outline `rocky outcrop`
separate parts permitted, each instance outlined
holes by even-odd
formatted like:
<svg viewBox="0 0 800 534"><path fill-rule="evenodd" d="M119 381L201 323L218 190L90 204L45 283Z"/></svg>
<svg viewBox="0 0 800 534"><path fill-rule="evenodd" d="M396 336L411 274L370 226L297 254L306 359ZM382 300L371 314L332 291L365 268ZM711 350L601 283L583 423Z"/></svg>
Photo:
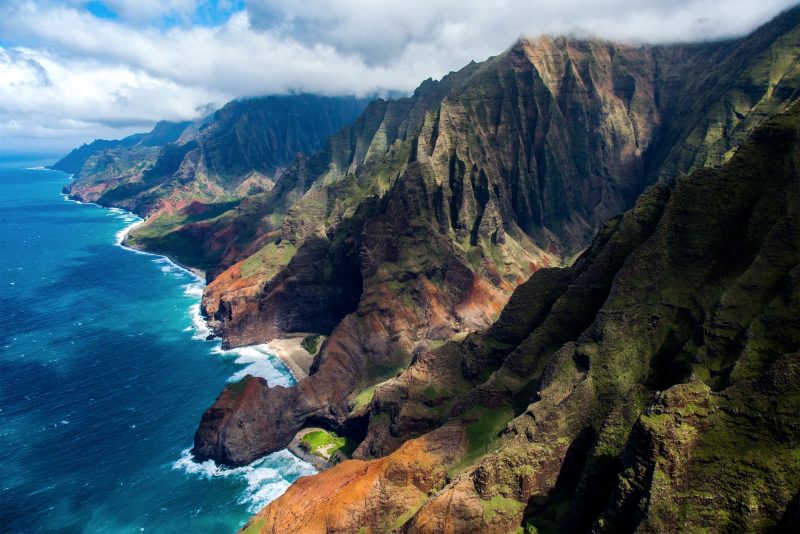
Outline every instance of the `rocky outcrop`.
<svg viewBox="0 0 800 534"><path fill-rule="evenodd" d="M296 430L307 417L320 418L335 428L346 428L351 419L362 417L360 402L431 347L490 325L515 287L537 271L566 261L588 244L606 218L627 208L647 184L703 164L723 162L765 114L783 110L796 98L798 45L800 10L794 9L745 39L720 44L662 47L632 47L606 42L551 38L521 41L503 54L421 86L412 98L371 104L359 120L329 140L325 148L298 172L285 173L277 182L293 183L301 176L312 186L283 215L269 214L282 222L258 252L261 263L272 263L260 272L245 268L253 256L244 255L211 283L203 303L215 329L230 344L259 343L297 330L329 334L309 377L291 394L291 414L264 413L265 420L288 421ZM266 421L256 433L205 416L196 436L195 455L225 461L225 435L240 443L249 436L282 447L286 440L265 437L272 431ZM405 406L408 415L377 431L391 440L366 439L363 454L386 454L406 438L435 424L443 416ZM558 345L587 327L597 309L576 300L562 323L548 327L561 332L551 343ZM598 307L603 301L605 280L584 296ZM497 391L476 390L473 395L504 399ZM289 246L309 261L288 261ZM479 359L468 364L477 377L484 362ZM745 81L731 82L744 71L752 74ZM613 276L619 266L609 265L607 276ZM282 266L274 257L281 246ZM262 450L260 443L242 449ZM720 108L718 101L737 104ZM318 316L331 312L327 323ZM240 462L255 456L239 454ZM540 365L522 360L520 366Z"/></svg>
<svg viewBox="0 0 800 534"><path fill-rule="evenodd" d="M594 532L704 530L767 532L785 525L796 513L797 488L800 484L798 380L800 339L800 104L760 126L724 165L650 187L637 201L633 209L605 223L589 249L568 269L541 269L517 289L493 327L419 355L400 376L377 387L367 408L368 432L356 456L383 456L377 460L344 462L326 473L308 478L253 519L253 529L266 532L282 528L287 518L299 518L309 532L324 531L330 524L384 531L380 510L402 518L390 528L406 532L506 532L521 529ZM375 484L369 470L402 459L408 444L434 436L443 428L463 428L466 439L430 494L412 504L385 491L379 503L362 497L361 484ZM323 490L335 473L349 476L334 494ZM346 506L358 523L328 523ZM430 472L421 461L405 479ZM317 495L310 508L301 496Z"/></svg>
<svg viewBox="0 0 800 534"><path fill-rule="evenodd" d="M324 532L337 533L356 532L365 525L370 525L373 531L390 532L402 527L412 512L428 499L429 495L440 488L449 468L467 443L463 428L455 424L443 427L421 438L409 441L392 456L371 462L349 461L338 465L312 478L302 478L296 483L268 509L251 520L247 528L262 529L272 525L270 532ZM298 502L304 502L303 508L294 506ZM289 506L280 506L283 501Z"/></svg>

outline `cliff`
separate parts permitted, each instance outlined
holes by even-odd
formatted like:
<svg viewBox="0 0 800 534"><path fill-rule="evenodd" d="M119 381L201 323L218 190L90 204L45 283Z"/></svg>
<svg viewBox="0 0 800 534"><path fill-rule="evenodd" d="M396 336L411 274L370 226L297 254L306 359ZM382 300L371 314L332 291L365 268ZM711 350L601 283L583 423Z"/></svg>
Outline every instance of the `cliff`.
<svg viewBox="0 0 800 534"><path fill-rule="evenodd" d="M736 148L766 116L786 110L797 97L800 10L794 8L744 39L720 43L659 47L634 47L607 42L545 37L520 41L501 55L452 73L440 82L424 82L411 98L371 104L357 121L329 139L322 151L309 159L301 158L277 180L275 189L292 195L270 192L220 216L183 225L150 243L168 251L174 242L209 264L212 280L203 299L203 308L227 346L254 343L300 331L330 335L316 357L311 374L294 388L269 388L261 379L250 380L241 395L228 388L203 416L195 438L194 456L237 466L286 445L309 418L361 440L374 421L369 401L378 389L444 342L490 326L513 291L535 271L567 263L588 244L607 218L628 208L649 183L669 182L683 172L728 161ZM384 455L429 423L430 415L416 415L385 442L367 433L360 455Z"/></svg>
<svg viewBox="0 0 800 534"><path fill-rule="evenodd" d="M321 474L302 479L251 521L250 530L265 532L325 531L480 532L538 531L649 532L696 530L765 532L792 527L798 512L800 417L800 104L761 125L721 166L701 169L646 189L630 211L605 221L590 247L567 269L542 269L518 287L491 328L418 355L401 375L378 386L365 410L369 428L356 456L379 459L346 461ZM251 379L244 394L264 393Z"/></svg>
<svg viewBox="0 0 800 534"><path fill-rule="evenodd" d="M195 202L229 201L271 189L276 176L288 167L297 153L315 153L329 135L354 119L366 104L365 100L348 97L325 97L301 94L285 96L273 96L232 101L209 117L195 123L159 123L150 133L115 142L97 142L74 151L54 167L81 163L77 179L65 189L72 198L128 209L150 218L148 225L161 215L166 216L158 223L162 227L169 226L176 211Z"/></svg>

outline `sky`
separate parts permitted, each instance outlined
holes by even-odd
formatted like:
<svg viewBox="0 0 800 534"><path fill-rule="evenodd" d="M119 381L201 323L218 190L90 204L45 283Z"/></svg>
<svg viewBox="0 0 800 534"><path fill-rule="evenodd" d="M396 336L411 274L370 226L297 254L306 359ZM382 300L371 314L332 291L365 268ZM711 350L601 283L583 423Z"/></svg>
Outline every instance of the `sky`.
<svg viewBox="0 0 800 534"><path fill-rule="evenodd" d="M293 92L370 95L396 91L411 92L424 78L438 79L472 60L480 61L502 52L521 36L560 34L598 37L636 43L665 43L730 38L748 33L798 0L604 0L53 0L0 0L0 153L59 153L96 138L115 138L150 129L156 120L193 120L235 98Z"/></svg>

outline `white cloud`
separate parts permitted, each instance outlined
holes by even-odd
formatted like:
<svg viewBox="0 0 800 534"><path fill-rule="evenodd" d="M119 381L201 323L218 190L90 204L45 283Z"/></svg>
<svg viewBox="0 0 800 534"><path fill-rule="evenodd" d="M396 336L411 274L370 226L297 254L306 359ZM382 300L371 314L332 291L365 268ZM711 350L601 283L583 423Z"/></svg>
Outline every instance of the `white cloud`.
<svg viewBox="0 0 800 534"><path fill-rule="evenodd" d="M364 94L388 89L413 90L425 77L437 78L470 62L501 52L519 36L546 33L573 33L644 42L665 42L727 37L746 33L795 2L784 0L730 0L723 6L708 0L504 0L489 2L482 0L319 0L248 0L245 9L217 27L193 25L188 20L204 0L106 0L106 4L119 14L120 20L97 19L82 8L83 2L46 0L1 1L0 37L7 43L0 51L0 138L86 135L88 140L98 132L128 131L161 118L189 119L206 103L221 104L234 97L299 90L329 94ZM163 28L164 16L178 18L178 24Z"/></svg>
<svg viewBox="0 0 800 534"><path fill-rule="evenodd" d="M90 139L100 131L115 134L147 129L154 122L161 119L184 120L196 117L199 107L208 102L223 103L227 96L204 89L181 85L169 79L155 77L145 72L120 64L105 63L89 59L66 59L46 51L21 48L7 49L0 48L0 138L15 138L17 147L26 140L64 137Z"/></svg>
<svg viewBox="0 0 800 534"><path fill-rule="evenodd" d="M578 33L614 39L656 43L697 40L742 35L797 1L785 0L727 0L723 6L716 0L501 0L490 2L482 0L381 0L307 0L301 3L291 0L250 0L248 4L255 25L283 35L296 37L305 43L324 43L344 52L355 53L372 63L384 64L403 58L409 50L426 49L441 53L441 48L480 52L482 57L500 51L519 35Z"/></svg>

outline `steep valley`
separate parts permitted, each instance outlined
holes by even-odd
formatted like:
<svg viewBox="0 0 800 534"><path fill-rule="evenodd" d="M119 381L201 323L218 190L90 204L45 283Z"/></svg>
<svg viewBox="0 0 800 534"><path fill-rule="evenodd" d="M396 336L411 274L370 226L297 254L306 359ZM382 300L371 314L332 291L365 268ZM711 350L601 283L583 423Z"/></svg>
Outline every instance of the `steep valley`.
<svg viewBox="0 0 800 534"><path fill-rule="evenodd" d="M766 123L720 168L700 170L645 190L631 210L606 222L588 250L568 269L542 269L517 288L496 323L486 330L419 355L404 373L377 388L370 404L369 430L354 459L299 482L250 522L254 530L265 532L327 531L478 532L544 531L643 532L691 531L790 531L794 521L800 475L797 451L800 352L800 104Z"/></svg>
<svg viewBox="0 0 800 534"><path fill-rule="evenodd" d="M321 152L282 175L273 191L252 203L258 207L180 226L161 239L215 246L224 253L204 297L204 308L216 330L230 346L260 342L300 331L329 335L312 366L312 374L292 389L270 388L260 380L250 380L241 395L225 392L204 416L195 439L194 455L237 466L286 445L307 420L362 438L364 423L375 415L367 402L378 384L394 378L429 349L491 325L514 289L541 268L565 264L588 244L604 220L628 207L647 184L674 179L682 171L728 160L733 150L764 116L783 110L797 98L800 11L793 9L747 38L721 44L636 48L604 42L547 38L521 41L503 54L480 64L472 64L438 82L424 82L410 99L373 102L356 122L330 138ZM386 450L364 447L357 454L385 454ZM287 203L285 191L300 195L299 200ZM258 236L241 245L241 234Z"/></svg>

